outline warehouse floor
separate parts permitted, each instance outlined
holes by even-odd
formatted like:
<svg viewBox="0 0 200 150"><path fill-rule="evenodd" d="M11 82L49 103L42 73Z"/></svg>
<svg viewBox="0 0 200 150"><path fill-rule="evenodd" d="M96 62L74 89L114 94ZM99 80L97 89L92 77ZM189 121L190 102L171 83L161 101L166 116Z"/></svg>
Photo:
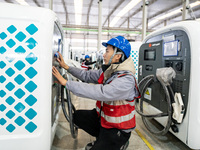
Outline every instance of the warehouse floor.
<svg viewBox="0 0 200 150"><path fill-rule="evenodd" d="M137 121L137 125L136 130L132 131L132 133L127 150L180 150L191 150L191 149L173 135L171 133L167 133L167 135L163 136L155 136L150 133L145 127L140 117L137 113L136 117ZM58 127L55 136L51 150L84 150L86 144L95 140L95 138L89 135L85 132L84 131L79 129L78 131L78 135L76 139L73 139L70 132L69 124L66 120L62 112L61 111L60 115ZM72 97L72 101L76 108L77 109L91 109L95 107L95 101L88 99L77 97L73 95Z"/></svg>

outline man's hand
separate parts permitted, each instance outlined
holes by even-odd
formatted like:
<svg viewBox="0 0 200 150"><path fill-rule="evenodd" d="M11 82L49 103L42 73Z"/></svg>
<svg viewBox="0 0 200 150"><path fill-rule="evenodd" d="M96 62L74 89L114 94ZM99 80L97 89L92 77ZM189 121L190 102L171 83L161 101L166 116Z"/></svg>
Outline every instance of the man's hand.
<svg viewBox="0 0 200 150"><path fill-rule="evenodd" d="M57 79L61 85L65 86L67 82L67 80L65 80L54 66L53 65L52 72L52 73Z"/></svg>
<svg viewBox="0 0 200 150"><path fill-rule="evenodd" d="M65 70L69 69L69 66L65 63L62 55L58 52L57 53L59 54L59 58L57 58L57 60L59 64L62 68L67 69Z"/></svg>

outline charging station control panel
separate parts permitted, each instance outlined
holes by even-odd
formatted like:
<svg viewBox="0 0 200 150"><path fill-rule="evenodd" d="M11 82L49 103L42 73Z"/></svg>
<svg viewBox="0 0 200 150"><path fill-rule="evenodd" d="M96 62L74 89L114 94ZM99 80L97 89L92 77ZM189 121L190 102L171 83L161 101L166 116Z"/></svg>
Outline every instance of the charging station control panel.
<svg viewBox="0 0 200 150"><path fill-rule="evenodd" d="M176 76L173 80L172 87L173 91L181 94L185 108L187 108L188 100L190 72L190 61L191 63L190 45L189 40L187 35L184 31L180 30L176 30L172 31L166 32L165 33L157 35L146 40L140 48L139 55L139 62L138 83L145 77L149 75L156 75L156 71L158 68L171 67L175 70ZM147 90L143 99L158 109L163 112L167 112L167 103L165 99L165 95L163 90L159 82L158 82L151 85Z"/></svg>

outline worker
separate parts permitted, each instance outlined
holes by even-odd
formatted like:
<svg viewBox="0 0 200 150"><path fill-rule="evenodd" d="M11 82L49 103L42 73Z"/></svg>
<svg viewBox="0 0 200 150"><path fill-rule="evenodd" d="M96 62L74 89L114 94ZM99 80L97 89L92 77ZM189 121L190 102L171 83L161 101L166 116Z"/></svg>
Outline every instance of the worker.
<svg viewBox="0 0 200 150"><path fill-rule="evenodd" d="M78 110L74 112L73 117L73 121L77 126L96 138L96 141L86 145L86 150L125 150L128 145L128 141L131 135L131 131L135 128L136 124L135 117L135 108L134 106L136 97L139 97L139 93L134 76L135 72L134 63L130 55L131 46L128 40L121 36L116 37L111 39L106 43L101 43L106 47L106 51L103 56L105 64L98 70L93 70L87 71L72 67L67 65L64 61L61 54L59 52L59 58L57 59L61 67L65 69L74 76L85 82L69 81L65 80L60 74L55 67L52 68L52 72L54 76L58 79L58 81L74 94L78 96L91 99L96 100L96 107L92 110ZM87 84L89 83L95 83L93 84Z"/></svg>
<svg viewBox="0 0 200 150"><path fill-rule="evenodd" d="M82 68L86 70L89 70L93 68L89 65L95 64L93 63L96 63L96 61L92 62L90 62L90 58L89 55L85 55L85 61L84 59L81 65Z"/></svg>

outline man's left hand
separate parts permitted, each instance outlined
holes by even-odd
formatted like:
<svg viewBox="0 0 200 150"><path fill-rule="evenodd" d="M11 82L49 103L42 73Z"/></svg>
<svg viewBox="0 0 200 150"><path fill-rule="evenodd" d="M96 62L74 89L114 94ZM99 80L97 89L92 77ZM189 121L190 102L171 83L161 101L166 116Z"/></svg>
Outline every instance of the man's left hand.
<svg viewBox="0 0 200 150"><path fill-rule="evenodd" d="M52 69L52 73L57 79L61 85L65 86L67 82L68 81L64 79L56 68L56 67L53 66Z"/></svg>

